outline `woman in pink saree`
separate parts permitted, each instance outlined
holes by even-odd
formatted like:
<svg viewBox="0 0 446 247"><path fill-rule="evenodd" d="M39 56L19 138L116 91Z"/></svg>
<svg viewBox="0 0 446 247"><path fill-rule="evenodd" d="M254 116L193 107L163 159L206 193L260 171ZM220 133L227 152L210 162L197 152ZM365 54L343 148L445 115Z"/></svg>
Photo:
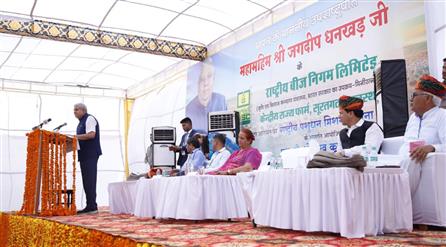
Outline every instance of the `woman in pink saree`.
<svg viewBox="0 0 446 247"><path fill-rule="evenodd" d="M255 138L252 132L248 129L244 128L240 132L238 136L238 142L240 149L231 154L229 158L222 167L221 167L216 171L208 173L214 175L234 175L240 172L248 172L254 170L258 168L261 162L262 156L260 152L256 148L250 147L255 139Z"/></svg>

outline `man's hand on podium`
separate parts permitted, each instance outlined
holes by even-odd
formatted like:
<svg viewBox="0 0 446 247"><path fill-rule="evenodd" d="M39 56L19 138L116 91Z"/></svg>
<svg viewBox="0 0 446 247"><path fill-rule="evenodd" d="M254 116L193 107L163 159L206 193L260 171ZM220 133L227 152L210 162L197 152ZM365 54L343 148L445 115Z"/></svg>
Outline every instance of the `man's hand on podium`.
<svg viewBox="0 0 446 247"><path fill-rule="evenodd" d="M93 139L95 138L95 135L96 133L92 131L90 132L89 132L85 134L83 134L77 135L77 139L83 141Z"/></svg>

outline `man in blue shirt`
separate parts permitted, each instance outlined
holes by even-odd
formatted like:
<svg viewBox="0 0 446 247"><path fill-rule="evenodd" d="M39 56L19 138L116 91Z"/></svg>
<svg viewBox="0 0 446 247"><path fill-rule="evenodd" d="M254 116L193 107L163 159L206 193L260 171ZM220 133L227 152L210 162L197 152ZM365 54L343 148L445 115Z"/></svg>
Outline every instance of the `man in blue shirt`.
<svg viewBox="0 0 446 247"><path fill-rule="evenodd" d="M211 63L211 59L208 59L208 62L202 64L202 70L199 78L198 85L198 89L197 96L188 103L186 107L186 115L191 118L194 123L196 129L204 132L208 132L208 112L223 111L227 110L227 107L225 98L223 95L213 92L214 74L214 69Z"/></svg>
<svg viewBox="0 0 446 247"><path fill-rule="evenodd" d="M202 151L201 151L199 142L197 136L196 136L189 138L187 141L187 151L189 152L188 157L186 161L180 170L180 174L183 175L190 171L197 171L201 168L204 168L206 159Z"/></svg>

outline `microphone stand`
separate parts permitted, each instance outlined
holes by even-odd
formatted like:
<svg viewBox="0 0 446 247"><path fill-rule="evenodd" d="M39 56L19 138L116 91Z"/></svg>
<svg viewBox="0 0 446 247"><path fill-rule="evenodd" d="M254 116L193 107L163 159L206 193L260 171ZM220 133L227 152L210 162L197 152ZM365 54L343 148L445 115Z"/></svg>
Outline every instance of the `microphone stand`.
<svg viewBox="0 0 446 247"><path fill-rule="evenodd" d="M50 118L46 120L45 120L38 125L33 127L32 129L33 131L37 129L41 129L42 128L44 124L48 124L51 120L51 118Z"/></svg>
<svg viewBox="0 0 446 247"><path fill-rule="evenodd" d="M33 127L32 130L41 129L43 127L43 123L41 123L38 125Z"/></svg>
<svg viewBox="0 0 446 247"><path fill-rule="evenodd" d="M59 132L61 128L67 125L65 122L64 124L62 124L52 130L55 132Z"/></svg>

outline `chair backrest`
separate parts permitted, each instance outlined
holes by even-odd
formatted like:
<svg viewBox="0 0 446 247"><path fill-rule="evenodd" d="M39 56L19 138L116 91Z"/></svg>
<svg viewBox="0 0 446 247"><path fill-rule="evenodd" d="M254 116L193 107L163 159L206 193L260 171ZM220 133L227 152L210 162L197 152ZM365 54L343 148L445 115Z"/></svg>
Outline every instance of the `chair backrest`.
<svg viewBox="0 0 446 247"><path fill-rule="evenodd" d="M265 171L269 170L270 166L269 167L269 163L271 160L272 156L272 152L261 152L262 156L262 160L258 169L260 171Z"/></svg>
<svg viewBox="0 0 446 247"><path fill-rule="evenodd" d="M402 136L398 136L400 137L396 137L386 138L383 140L381 152L383 154L389 154L398 155L399 153L400 148L404 143L404 137Z"/></svg>
<svg viewBox="0 0 446 247"><path fill-rule="evenodd" d="M282 160L283 168L305 168L311 156L309 147L302 147L300 148L295 148L283 150L280 155Z"/></svg>

